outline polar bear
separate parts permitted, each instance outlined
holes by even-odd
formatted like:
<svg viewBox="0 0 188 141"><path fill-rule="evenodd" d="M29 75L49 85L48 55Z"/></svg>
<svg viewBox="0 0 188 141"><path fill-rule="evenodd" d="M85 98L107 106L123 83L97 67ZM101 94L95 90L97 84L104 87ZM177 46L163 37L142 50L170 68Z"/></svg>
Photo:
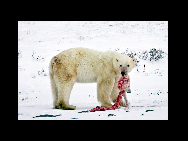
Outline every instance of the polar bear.
<svg viewBox="0 0 188 141"><path fill-rule="evenodd" d="M71 91L75 82L80 83L90 83L97 82L97 97L99 102L101 102L101 106L107 108L112 106L111 101L114 102L116 101L119 91L117 87L117 82L122 75L127 74L135 67L135 58L131 58L124 54L120 54L114 51L109 51L103 52L85 48L71 48L60 53L52 58L50 62L49 71L50 76L51 86L53 97L53 104L54 108L61 109L66 109L73 110L77 108L73 105L69 105L69 100ZM122 106L126 106L125 101L121 99L120 104Z"/></svg>

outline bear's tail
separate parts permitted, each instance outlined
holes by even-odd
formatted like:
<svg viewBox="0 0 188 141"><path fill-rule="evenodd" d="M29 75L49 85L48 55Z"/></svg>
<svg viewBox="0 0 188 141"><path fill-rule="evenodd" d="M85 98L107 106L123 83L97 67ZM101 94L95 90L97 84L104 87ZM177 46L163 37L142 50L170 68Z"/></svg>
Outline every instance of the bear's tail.
<svg viewBox="0 0 188 141"><path fill-rule="evenodd" d="M56 65L60 64L60 59L59 61L58 57L54 56L51 60L49 66L49 73L53 75L54 73L54 65Z"/></svg>

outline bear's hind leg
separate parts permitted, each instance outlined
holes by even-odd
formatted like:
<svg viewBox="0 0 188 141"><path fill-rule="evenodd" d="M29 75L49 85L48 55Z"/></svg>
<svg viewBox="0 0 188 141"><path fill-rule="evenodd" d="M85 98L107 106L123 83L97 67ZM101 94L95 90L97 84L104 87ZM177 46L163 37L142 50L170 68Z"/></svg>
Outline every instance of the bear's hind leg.
<svg viewBox="0 0 188 141"><path fill-rule="evenodd" d="M58 107L56 108L61 109L73 110L77 108L76 107L72 105L69 105L69 100L72 89L75 82L76 78L72 78L74 77L70 78L70 79L65 81L61 81L58 85Z"/></svg>
<svg viewBox="0 0 188 141"><path fill-rule="evenodd" d="M51 86L53 98L53 105L54 107L52 108L57 108L58 106L58 92L53 76L53 74L50 74Z"/></svg>

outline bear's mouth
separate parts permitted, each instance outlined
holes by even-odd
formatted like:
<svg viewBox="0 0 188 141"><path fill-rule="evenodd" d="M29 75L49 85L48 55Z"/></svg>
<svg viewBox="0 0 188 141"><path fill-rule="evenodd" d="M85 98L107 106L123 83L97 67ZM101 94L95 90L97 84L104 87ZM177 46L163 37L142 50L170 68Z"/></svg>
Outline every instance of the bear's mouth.
<svg viewBox="0 0 188 141"><path fill-rule="evenodd" d="M128 74L124 72L126 71L122 71L121 74L123 76Z"/></svg>

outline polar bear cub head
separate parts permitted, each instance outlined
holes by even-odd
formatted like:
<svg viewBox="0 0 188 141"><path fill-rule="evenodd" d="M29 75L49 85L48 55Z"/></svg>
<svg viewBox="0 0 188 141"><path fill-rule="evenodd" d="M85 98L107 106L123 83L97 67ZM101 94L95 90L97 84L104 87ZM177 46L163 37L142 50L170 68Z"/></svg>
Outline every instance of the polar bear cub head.
<svg viewBox="0 0 188 141"><path fill-rule="evenodd" d="M130 71L131 73L131 71L135 66L135 64L136 58L132 57L134 58L131 58L124 54L122 54L118 56L113 60L114 69L116 70L116 74L119 75L121 74L122 76L127 75Z"/></svg>

